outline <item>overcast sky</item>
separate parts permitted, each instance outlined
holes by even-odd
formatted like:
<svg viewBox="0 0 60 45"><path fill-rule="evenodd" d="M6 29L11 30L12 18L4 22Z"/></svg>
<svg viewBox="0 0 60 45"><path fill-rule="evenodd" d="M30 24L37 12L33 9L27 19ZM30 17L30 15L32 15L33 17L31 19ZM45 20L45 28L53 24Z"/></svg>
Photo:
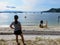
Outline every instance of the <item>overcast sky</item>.
<svg viewBox="0 0 60 45"><path fill-rule="evenodd" d="M47 10L51 8L60 8L60 0L0 0L0 10L14 10L27 11L40 11Z"/></svg>

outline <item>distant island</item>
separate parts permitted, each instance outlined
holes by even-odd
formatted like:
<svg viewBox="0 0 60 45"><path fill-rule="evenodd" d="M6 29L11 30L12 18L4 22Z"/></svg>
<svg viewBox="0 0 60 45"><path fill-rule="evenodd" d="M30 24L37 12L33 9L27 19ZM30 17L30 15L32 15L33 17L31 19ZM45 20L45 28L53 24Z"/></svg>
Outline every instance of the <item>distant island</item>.
<svg viewBox="0 0 60 45"><path fill-rule="evenodd" d="M44 12L60 12L60 8L52 8L46 11L41 11Z"/></svg>
<svg viewBox="0 0 60 45"><path fill-rule="evenodd" d="M24 13L21 11L0 11L0 13Z"/></svg>

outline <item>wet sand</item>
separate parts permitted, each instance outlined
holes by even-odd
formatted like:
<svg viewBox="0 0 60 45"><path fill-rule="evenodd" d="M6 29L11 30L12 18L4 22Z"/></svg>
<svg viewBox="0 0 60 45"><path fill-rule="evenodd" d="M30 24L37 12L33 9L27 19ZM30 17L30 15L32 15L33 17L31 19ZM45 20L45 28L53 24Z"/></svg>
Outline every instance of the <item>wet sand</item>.
<svg viewBox="0 0 60 45"><path fill-rule="evenodd" d="M22 30L23 34L28 35L60 35L60 27L53 27L43 28L39 28L39 26L22 26ZM13 35L14 31L15 30L10 29L12 28L6 27L0 27L0 35Z"/></svg>

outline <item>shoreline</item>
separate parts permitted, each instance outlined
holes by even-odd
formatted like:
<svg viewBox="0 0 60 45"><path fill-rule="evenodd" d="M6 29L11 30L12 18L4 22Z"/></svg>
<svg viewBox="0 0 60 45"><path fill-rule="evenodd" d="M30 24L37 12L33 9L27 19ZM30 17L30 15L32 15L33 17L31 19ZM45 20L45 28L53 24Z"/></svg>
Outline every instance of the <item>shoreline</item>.
<svg viewBox="0 0 60 45"><path fill-rule="evenodd" d="M44 28L40 28L37 26L22 26L23 35L24 34L29 35L33 34L31 35L60 35L60 26L56 27L52 27ZM14 31L14 30L9 27L0 27L0 35L5 35L3 34L8 35L12 35Z"/></svg>
<svg viewBox="0 0 60 45"><path fill-rule="evenodd" d="M26 35L60 35L60 31L23 31L23 34ZM11 32L0 32L0 35L13 35L15 33Z"/></svg>

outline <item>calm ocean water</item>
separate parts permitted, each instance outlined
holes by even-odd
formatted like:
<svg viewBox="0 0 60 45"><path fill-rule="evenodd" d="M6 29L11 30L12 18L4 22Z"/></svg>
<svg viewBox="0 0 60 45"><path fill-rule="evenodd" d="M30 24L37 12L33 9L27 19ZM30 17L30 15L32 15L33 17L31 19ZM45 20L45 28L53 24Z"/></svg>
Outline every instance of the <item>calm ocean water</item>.
<svg viewBox="0 0 60 45"><path fill-rule="evenodd" d="M41 13L43 14L40 13L0 13L0 25L10 25L11 22L14 21L14 17L13 19L14 15L18 14L17 15L19 16L19 21L20 21L22 25L31 25L29 26L33 25L31 26L35 25L39 25L40 24L40 20L43 20L45 24L46 21L48 21L48 25L51 26L59 26L60 25L60 21L58 25L58 16L60 16L60 13Z"/></svg>
<svg viewBox="0 0 60 45"><path fill-rule="evenodd" d="M48 21L48 24L49 26L60 26L60 21L58 25L58 16L60 16L60 13L42 13L42 14L41 13L0 13L0 27L1 25L10 25L12 21L14 21L14 15L16 15L16 14L19 16L19 20L21 22L22 25L30 25L30 26L39 25L40 24L40 20L44 20L44 24L46 21ZM8 36L8 39L15 39L15 36L14 35L9 36L9 35L4 35L4 36L3 35L0 35L0 39L7 39L6 37ZM31 37L33 38L32 36L29 35L29 36L25 36L25 38L28 37L28 40L29 38L31 39ZM60 37L60 36L54 36L52 35L52 36L46 36L46 37L52 37L53 38L53 37ZM34 39L36 37L39 36L37 35L37 36L34 36ZM45 38L45 36L41 36ZM30 36L30 37L29 37Z"/></svg>

